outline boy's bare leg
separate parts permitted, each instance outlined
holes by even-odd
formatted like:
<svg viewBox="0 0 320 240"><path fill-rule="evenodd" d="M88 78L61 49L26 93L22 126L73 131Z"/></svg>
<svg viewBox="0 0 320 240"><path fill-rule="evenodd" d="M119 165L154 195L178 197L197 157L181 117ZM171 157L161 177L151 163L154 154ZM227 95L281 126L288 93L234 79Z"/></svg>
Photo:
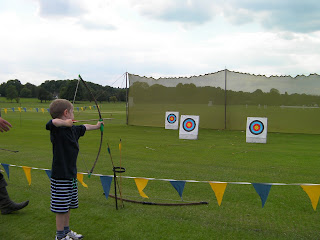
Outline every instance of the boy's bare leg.
<svg viewBox="0 0 320 240"><path fill-rule="evenodd" d="M59 214L58 212L56 215L56 225L57 231L63 231L65 226L69 226L70 213L70 209L67 213Z"/></svg>

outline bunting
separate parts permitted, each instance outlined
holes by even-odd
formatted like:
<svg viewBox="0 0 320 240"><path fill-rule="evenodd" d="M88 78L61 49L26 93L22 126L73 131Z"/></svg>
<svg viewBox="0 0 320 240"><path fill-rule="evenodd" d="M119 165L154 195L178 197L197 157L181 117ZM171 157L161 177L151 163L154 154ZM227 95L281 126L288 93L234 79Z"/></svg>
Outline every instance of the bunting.
<svg viewBox="0 0 320 240"><path fill-rule="evenodd" d="M301 185L302 189L306 192L310 199L314 210L315 212L318 204L320 193L320 185Z"/></svg>
<svg viewBox="0 0 320 240"><path fill-rule="evenodd" d="M10 108L9 109L11 109L13 113L14 111L15 113L16 108L21 114L22 110L25 112L29 112L29 111L31 112L36 111L34 112L39 112L39 110L43 113L45 113L45 108L31 107L27 108L27 107L14 107ZM85 111L88 107L90 110L95 109L95 106L91 106L87 107L88 106L83 106L81 107L76 107L76 108L79 113L80 109L81 111ZM5 115L6 114L8 113L8 108L0 108L2 109L0 110L4 110ZM50 113L50 109L48 108L46 108L47 112Z"/></svg>
<svg viewBox="0 0 320 240"><path fill-rule="evenodd" d="M187 182L183 181L179 181L173 180L175 181L170 181L171 185L175 188L179 195L181 199L182 200L183 200L182 198L183 190L184 192L185 183Z"/></svg>
<svg viewBox="0 0 320 240"><path fill-rule="evenodd" d="M263 208L268 197L271 187L271 185L270 184L260 183L252 183L253 186L260 197L262 202L262 208Z"/></svg>
<svg viewBox="0 0 320 240"><path fill-rule="evenodd" d="M46 169L45 171L47 175L49 178L50 180L51 178L51 170Z"/></svg>
<svg viewBox="0 0 320 240"><path fill-rule="evenodd" d="M209 182L210 185L215 194L219 207L220 206L224 195L225 190L227 186L227 183L219 183Z"/></svg>
<svg viewBox="0 0 320 240"><path fill-rule="evenodd" d="M8 179L10 178L9 175L9 164L7 164L1 163L1 164L3 167L7 175Z"/></svg>
<svg viewBox="0 0 320 240"><path fill-rule="evenodd" d="M138 189L140 195L144 198L149 198L143 191L146 186L148 182L148 179L142 178L134 178L136 185Z"/></svg>
<svg viewBox="0 0 320 240"><path fill-rule="evenodd" d="M30 187L31 183L31 167L23 166L22 167L26 176L27 180L29 184Z"/></svg>
<svg viewBox="0 0 320 240"><path fill-rule="evenodd" d="M112 181L113 178L109 176L100 176L100 179L103 189L106 199L108 199L109 194L110 190L110 188Z"/></svg>
<svg viewBox="0 0 320 240"><path fill-rule="evenodd" d="M88 185L84 183L83 178L84 175L81 173L77 173L77 178L78 180L82 185L83 186L87 188L88 188Z"/></svg>
<svg viewBox="0 0 320 240"><path fill-rule="evenodd" d="M183 191L186 183L209 183L211 187L214 192L219 206L221 206L222 201L226 188L228 184L233 184L252 185L259 196L261 200L263 208L267 200L271 187L275 185L280 186L300 186L307 194L311 202L314 211L316 211L320 195L320 184L304 183L303 184L299 183L260 183L238 182L219 182L207 181L185 180L162 179L148 178L141 178L126 176L121 176L121 178L134 179L135 182L140 195L145 198L149 198L143 191L147 185L149 180L153 180L166 181L170 182L179 195L182 200ZM41 170L45 171L49 179L51 178L51 169L46 169L24 166L20 166L2 163L0 163L4 169L9 179L10 174L9 167L18 167L23 168L26 177L29 185L31 185L31 169ZM91 174L94 176L99 176L102 184L103 190L107 199L109 194L112 180L113 176L111 175ZM77 176L78 181L85 187L88 188L88 185L83 182L83 176L89 173L78 173Z"/></svg>

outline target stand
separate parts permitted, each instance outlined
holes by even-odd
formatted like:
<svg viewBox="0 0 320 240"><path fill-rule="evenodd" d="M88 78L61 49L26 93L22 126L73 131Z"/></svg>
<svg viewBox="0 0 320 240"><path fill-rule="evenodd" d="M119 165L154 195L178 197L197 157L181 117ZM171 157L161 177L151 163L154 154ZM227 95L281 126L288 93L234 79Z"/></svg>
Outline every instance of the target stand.
<svg viewBox="0 0 320 240"><path fill-rule="evenodd" d="M198 135L199 121L200 117L199 116L187 115L181 115L179 133L179 139L187 139L194 140L198 139Z"/></svg>
<svg viewBox="0 0 320 240"><path fill-rule="evenodd" d="M165 129L169 129L176 130L179 128L179 112L166 112L165 119Z"/></svg>
<svg viewBox="0 0 320 240"><path fill-rule="evenodd" d="M121 167L113 167L114 177L114 182L115 196L116 208L118 211L117 192L117 185L118 185L120 193L120 198L122 202L121 190L118 183L116 173L123 173L125 172L125 168ZM122 205L123 207L123 202Z"/></svg>
<svg viewBox="0 0 320 240"><path fill-rule="evenodd" d="M267 118L251 117L247 117L246 137L246 142L249 143L266 143L267 141Z"/></svg>

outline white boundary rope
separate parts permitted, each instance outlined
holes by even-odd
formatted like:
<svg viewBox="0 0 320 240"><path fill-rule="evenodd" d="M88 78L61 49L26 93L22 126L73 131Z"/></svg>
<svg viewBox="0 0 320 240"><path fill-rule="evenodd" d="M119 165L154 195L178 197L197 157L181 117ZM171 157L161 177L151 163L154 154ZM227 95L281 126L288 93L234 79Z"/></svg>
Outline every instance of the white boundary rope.
<svg viewBox="0 0 320 240"><path fill-rule="evenodd" d="M121 176L121 178L134 179L138 178L150 180L161 181L180 181L192 183L223 183L241 185L250 185L253 183L247 182L231 182L211 181L207 181L189 180L185 180L165 179L150 178L142 177L137 177L125 176ZM320 185L320 184L308 183L260 183L262 184L278 186L291 186L310 185L308 186L316 185ZM38 168L34 167L30 167L31 169L47 171L45 170L50 170L52 169ZM114 177L113 175L93 174L90 175L95 176L105 176ZM13 167L17 167L21 168L24 167L28 167L26 166L20 166L16 165L8 164L8 166ZM78 172L79 173L84 175L88 175L88 173Z"/></svg>

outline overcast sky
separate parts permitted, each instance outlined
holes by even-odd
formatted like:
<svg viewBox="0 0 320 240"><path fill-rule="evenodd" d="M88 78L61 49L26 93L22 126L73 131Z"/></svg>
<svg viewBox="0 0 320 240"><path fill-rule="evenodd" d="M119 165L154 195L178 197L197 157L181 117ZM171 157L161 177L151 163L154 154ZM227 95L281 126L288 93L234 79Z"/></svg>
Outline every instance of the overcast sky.
<svg viewBox="0 0 320 240"><path fill-rule="evenodd" d="M0 0L0 84L10 79L18 79L24 84L28 82L38 85L46 80L75 79L80 73L84 80L115 87L125 87L123 75L126 71L143 76L162 77L200 75L226 69L254 74L277 75L307 75L320 72L320 0L146 0Z"/></svg>

